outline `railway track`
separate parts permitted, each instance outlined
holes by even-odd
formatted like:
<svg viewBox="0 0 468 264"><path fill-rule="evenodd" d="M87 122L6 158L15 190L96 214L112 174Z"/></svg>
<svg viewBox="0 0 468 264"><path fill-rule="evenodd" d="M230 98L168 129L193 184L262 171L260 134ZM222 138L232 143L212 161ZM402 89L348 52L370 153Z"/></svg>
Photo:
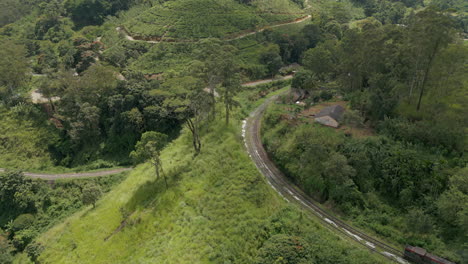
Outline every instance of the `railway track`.
<svg viewBox="0 0 468 264"><path fill-rule="evenodd" d="M347 224L323 209L315 201L296 186L281 172L269 158L266 151L263 146L260 135L262 115L269 104L279 96L273 96L265 101L264 103L251 113L248 119L243 121L242 130L245 146L251 158L259 170L266 178L269 185L287 201L298 204L303 208L310 212L320 220L324 226L332 230L350 238L369 249L397 263L405 264L410 263L403 258L403 250L399 250L388 244L378 240Z"/></svg>

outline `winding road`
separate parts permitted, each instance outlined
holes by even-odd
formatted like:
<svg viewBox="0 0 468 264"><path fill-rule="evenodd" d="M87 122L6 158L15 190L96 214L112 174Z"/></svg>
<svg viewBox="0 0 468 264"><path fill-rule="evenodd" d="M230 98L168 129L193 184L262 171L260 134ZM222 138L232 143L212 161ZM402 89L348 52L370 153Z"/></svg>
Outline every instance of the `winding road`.
<svg viewBox="0 0 468 264"><path fill-rule="evenodd" d="M301 207L315 216L321 221L323 225L335 232L347 236L372 251L382 255L395 262L403 264L410 263L403 259L403 251L395 248L368 235L350 226L331 214L321 208L318 203L307 195L290 181L275 165L269 158L262 143L260 133L262 116L268 105L278 97L278 95L267 99L264 103L251 113L248 119L243 121L242 134L247 151L260 172L265 176L269 185L287 201L300 205Z"/></svg>

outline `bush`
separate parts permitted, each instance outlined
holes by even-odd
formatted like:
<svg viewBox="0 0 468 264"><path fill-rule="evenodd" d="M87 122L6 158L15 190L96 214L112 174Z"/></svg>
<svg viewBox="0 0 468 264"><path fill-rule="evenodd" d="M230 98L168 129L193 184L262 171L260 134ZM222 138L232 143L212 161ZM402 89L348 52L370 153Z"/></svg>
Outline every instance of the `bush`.
<svg viewBox="0 0 468 264"><path fill-rule="evenodd" d="M100 186L93 184L89 184L83 189L82 194L82 200L83 204L87 205L92 204L94 209L95 205L95 204L100 197L101 197L102 193Z"/></svg>
<svg viewBox="0 0 468 264"><path fill-rule="evenodd" d="M330 91L324 90L326 91L322 91L320 94L320 98L325 101L331 100L333 97L333 93Z"/></svg>
<svg viewBox="0 0 468 264"><path fill-rule="evenodd" d="M343 121L345 124L360 128L362 128L364 125L364 119L357 111L351 110L346 110L343 116Z"/></svg>
<svg viewBox="0 0 468 264"><path fill-rule="evenodd" d="M280 234L281 235L274 235L267 241L265 243L259 251L259 255L256 261L257 264L269 264L273 263L282 264L310 263L312 259L310 251L309 246L302 238Z"/></svg>
<svg viewBox="0 0 468 264"><path fill-rule="evenodd" d="M25 249L25 251L30 259L35 263L38 263L37 260L40 255L44 249L44 245L43 247L40 243L30 243Z"/></svg>
<svg viewBox="0 0 468 264"><path fill-rule="evenodd" d="M21 214L23 215L19 215L13 222L12 227L13 231L19 231L25 229L29 227L34 223L35 217L31 214Z"/></svg>

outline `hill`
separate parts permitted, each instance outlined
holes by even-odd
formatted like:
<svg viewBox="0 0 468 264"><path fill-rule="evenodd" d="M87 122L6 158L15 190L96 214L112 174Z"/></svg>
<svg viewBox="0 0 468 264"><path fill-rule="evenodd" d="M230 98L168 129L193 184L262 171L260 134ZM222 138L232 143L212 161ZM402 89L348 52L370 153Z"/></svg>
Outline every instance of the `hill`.
<svg viewBox="0 0 468 264"><path fill-rule="evenodd" d="M145 39L160 40L163 38L175 41L188 40L186 39L213 37L222 38L267 25L289 21L305 16L298 5L286 0L264 1L254 1L248 5L232 0L211 1L199 0L185 0L181 1L169 1L156 5L139 15L129 20L123 25L134 38Z"/></svg>
<svg viewBox="0 0 468 264"><path fill-rule="evenodd" d="M44 263L268 263L268 252L288 249L285 243L274 244L285 237L294 238L294 241L303 241L304 259L312 263L385 263L379 256L369 254L363 249L353 247L320 226L297 208L288 204L270 188L251 162L243 148L239 121L233 126L226 126L219 120L206 127L203 143L206 147L199 156L193 157L188 130L166 148L162 154L165 170L169 177L169 187L166 191L162 181L155 181L154 171L147 163L138 167L125 180L98 203L96 209L87 208L47 232L37 241L46 247L39 260ZM271 249L272 243L276 248Z"/></svg>

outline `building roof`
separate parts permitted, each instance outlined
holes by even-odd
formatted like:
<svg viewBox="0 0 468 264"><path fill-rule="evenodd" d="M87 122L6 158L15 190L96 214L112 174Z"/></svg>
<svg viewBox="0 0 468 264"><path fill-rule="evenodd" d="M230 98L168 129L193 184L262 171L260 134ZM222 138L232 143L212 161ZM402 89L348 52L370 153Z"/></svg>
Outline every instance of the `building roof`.
<svg viewBox="0 0 468 264"><path fill-rule="evenodd" d="M323 117L325 116L329 116L338 121L340 120L345 110L341 105L334 105L332 106L326 107L319 112L319 113L315 115L315 118Z"/></svg>

